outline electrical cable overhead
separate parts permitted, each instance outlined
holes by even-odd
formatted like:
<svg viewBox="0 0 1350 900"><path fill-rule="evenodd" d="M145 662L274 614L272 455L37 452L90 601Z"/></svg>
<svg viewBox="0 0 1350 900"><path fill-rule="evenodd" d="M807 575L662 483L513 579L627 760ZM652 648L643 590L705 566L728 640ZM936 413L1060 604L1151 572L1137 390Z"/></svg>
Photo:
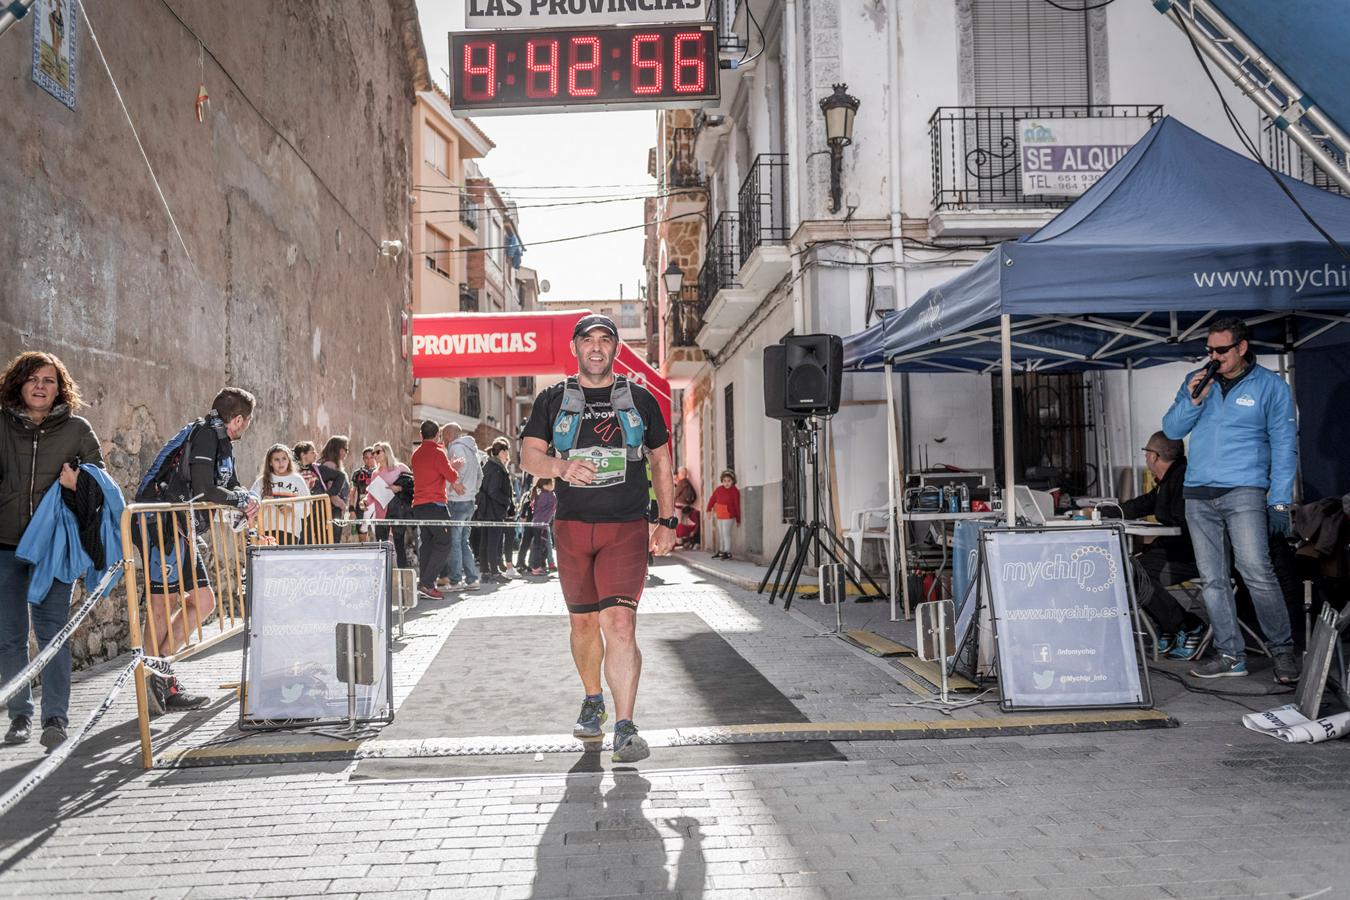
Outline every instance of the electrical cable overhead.
<svg viewBox="0 0 1350 900"><path fill-rule="evenodd" d="M766 48L766 43L763 31L754 15L751 3L747 2L745 6L748 19L746 45L740 58L736 63L736 68L749 64L762 55ZM760 37L760 49L752 56L746 59L750 46L750 39L749 24L753 24Z"/></svg>
<svg viewBox="0 0 1350 900"><path fill-rule="evenodd" d="M516 204L516 209L538 209L567 207L625 202L637 202L649 199L664 199L668 197L684 193L686 191L673 191L664 194L648 195L636 195L595 199L561 200L557 202ZM481 210L484 206L435 209L413 209L414 214L453 213L471 212Z"/></svg>
<svg viewBox="0 0 1350 900"><path fill-rule="evenodd" d="M575 241L641 229L661 224L693 217L703 217L704 213L693 211L678 215L638 224L559 238L531 241L527 247L532 248L544 245ZM417 250L413 253L428 256L442 254L454 254L493 251L510 249L506 244L497 246L454 248L439 250Z"/></svg>
<svg viewBox="0 0 1350 900"><path fill-rule="evenodd" d="M1266 172L1278 187L1300 212L1305 220L1345 259L1350 260L1350 252L1318 223L1294 195L1281 175L1275 172L1265 161L1255 143L1245 129L1229 104L1198 45L1190 27L1182 20L1182 28L1201 67L1216 93L1230 125L1249 154Z"/></svg>
<svg viewBox="0 0 1350 900"><path fill-rule="evenodd" d="M1067 12L1087 12L1103 8L1116 1L1114 0L1105 0L1094 5L1085 5L1080 7L1068 6L1054 0L1044 0L1051 6ZM1088 1L1084 0L1084 4Z"/></svg>

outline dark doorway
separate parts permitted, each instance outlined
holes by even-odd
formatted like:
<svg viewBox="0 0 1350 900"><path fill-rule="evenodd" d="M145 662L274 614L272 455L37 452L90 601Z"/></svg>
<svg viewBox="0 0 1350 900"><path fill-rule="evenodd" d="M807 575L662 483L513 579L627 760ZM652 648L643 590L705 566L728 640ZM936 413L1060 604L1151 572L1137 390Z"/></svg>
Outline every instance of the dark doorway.
<svg viewBox="0 0 1350 900"><path fill-rule="evenodd" d="M1100 486L1096 461L1097 406L1091 393L1091 385L1082 373L1018 373L1013 375L1014 464L1017 481L1036 489L1060 488L1074 497L1109 492ZM1003 457L1002 377L996 373L991 379L995 446L995 470L999 482L1004 484Z"/></svg>

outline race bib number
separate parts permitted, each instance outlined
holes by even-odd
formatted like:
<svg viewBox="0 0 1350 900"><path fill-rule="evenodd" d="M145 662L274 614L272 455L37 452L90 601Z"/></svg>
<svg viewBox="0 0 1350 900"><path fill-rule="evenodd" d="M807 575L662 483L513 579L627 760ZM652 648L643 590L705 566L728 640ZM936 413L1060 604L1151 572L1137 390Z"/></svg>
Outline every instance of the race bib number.
<svg viewBox="0 0 1350 900"><path fill-rule="evenodd" d="M627 465L626 451L622 448L590 447L572 451L569 459L580 459L590 462L596 469L596 479L586 488L596 488L613 486L622 484L626 481Z"/></svg>

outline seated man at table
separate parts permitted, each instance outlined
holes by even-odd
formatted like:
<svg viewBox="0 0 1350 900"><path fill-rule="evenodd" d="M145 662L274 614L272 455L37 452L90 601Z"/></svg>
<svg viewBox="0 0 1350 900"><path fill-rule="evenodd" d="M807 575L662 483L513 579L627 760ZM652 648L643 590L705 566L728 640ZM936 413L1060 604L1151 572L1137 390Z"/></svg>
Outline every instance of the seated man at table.
<svg viewBox="0 0 1350 900"><path fill-rule="evenodd" d="M1140 608L1154 620L1158 636L1158 650L1178 659L1193 659L1204 629L1203 621L1180 605L1166 587L1199 577L1187 527L1183 486L1187 464L1182 441L1169 439L1161 430L1151 436L1143 449L1145 465L1156 480L1154 488L1141 496L1122 502L1120 509L1125 519L1140 519L1152 514L1161 525L1180 527L1180 536L1159 536L1133 556L1136 572L1142 571L1146 577L1136 577L1136 594Z"/></svg>

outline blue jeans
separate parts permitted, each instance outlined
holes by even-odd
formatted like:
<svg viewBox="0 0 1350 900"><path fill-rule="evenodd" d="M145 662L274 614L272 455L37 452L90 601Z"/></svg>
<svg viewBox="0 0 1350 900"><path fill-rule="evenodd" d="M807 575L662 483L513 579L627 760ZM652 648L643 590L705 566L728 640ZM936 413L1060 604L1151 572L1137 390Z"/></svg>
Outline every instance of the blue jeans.
<svg viewBox="0 0 1350 900"><path fill-rule="evenodd" d="M1214 633L1214 645L1221 654L1239 659L1244 659L1245 641L1239 628L1231 580L1229 550L1231 546L1235 566L1249 589L1260 627L1271 651L1292 650L1291 629L1284 597L1270 561L1265 488L1239 487L1213 500L1186 499L1185 508L1205 605Z"/></svg>
<svg viewBox="0 0 1350 900"><path fill-rule="evenodd" d="M448 576L451 582L459 583L464 580L475 582L481 580L475 557L470 545L470 530L468 526L453 526L449 528L451 536L448 565ZM472 519L476 504L474 500L448 502L449 515L452 520L461 521L468 521Z"/></svg>
<svg viewBox="0 0 1350 900"><path fill-rule="evenodd" d="M72 594L72 584L55 581L39 604L29 604L26 599L31 567L18 559L14 550L0 550L0 681L7 681L19 673L28 662L30 617L40 648L45 648L68 621ZM71 647L68 641L42 669L42 722L57 718L67 723L71 680ZM7 703L10 719L19 716L34 718L31 685L26 686Z"/></svg>

